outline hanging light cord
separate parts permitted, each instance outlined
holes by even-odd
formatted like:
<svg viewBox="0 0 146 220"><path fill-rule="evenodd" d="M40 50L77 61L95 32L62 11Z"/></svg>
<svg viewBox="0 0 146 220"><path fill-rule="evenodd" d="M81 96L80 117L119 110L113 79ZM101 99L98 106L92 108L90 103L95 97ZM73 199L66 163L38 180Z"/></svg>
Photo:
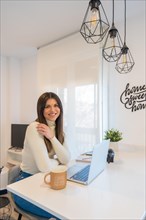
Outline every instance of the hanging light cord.
<svg viewBox="0 0 146 220"><path fill-rule="evenodd" d="M114 0L113 1L113 14L112 19L113 17L112 22L113 27L114 25Z"/></svg>
<svg viewBox="0 0 146 220"><path fill-rule="evenodd" d="M125 28L124 33L124 43L126 43L126 0L125 1L125 25L124 25L125 27L124 30Z"/></svg>
<svg viewBox="0 0 146 220"><path fill-rule="evenodd" d="M104 9L102 5L101 3L101 6L104 13L106 19L108 22L108 19Z"/></svg>

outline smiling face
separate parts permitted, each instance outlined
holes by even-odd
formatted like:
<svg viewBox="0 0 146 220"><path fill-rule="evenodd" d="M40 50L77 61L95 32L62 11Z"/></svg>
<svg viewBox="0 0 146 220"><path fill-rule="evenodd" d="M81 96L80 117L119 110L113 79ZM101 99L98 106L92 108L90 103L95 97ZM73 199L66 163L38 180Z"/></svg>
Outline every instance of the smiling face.
<svg viewBox="0 0 146 220"><path fill-rule="evenodd" d="M56 121L57 117L58 118L60 114L60 109L58 104L56 100L52 98L51 98L47 100L46 103L43 114L46 120L55 121Z"/></svg>

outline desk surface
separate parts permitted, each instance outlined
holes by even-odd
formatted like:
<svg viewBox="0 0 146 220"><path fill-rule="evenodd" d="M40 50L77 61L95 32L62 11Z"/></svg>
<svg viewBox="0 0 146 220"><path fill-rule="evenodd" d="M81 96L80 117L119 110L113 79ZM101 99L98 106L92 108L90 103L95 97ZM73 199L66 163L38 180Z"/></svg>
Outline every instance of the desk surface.
<svg viewBox="0 0 146 220"><path fill-rule="evenodd" d="M117 160L113 163L107 164L106 168L90 185L86 186L68 181L66 189L56 191L51 189L43 183L44 174L39 173L21 181L12 184L7 186L8 191L10 191L16 194L33 203L56 216L63 219L72 219L76 220L89 219L100 219L131 220L139 220L143 215L145 211L145 150L140 148L132 147L128 149L122 149L118 154Z"/></svg>

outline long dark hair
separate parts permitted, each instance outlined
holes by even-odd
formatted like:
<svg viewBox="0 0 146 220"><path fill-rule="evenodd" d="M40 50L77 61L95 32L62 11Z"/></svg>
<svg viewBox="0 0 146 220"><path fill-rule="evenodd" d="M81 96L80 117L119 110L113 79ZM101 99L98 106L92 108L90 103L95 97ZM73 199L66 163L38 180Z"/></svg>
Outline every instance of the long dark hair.
<svg viewBox="0 0 146 220"><path fill-rule="evenodd" d="M56 138L58 139L61 144L63 144L64 140L63 125L63 109L62 104L60 99L55 93L51 92L47 92L43 94L39 97L37 104L37 112L38 118L35 120L38 122L43 123L47 125L47 122L44 116L43 112L46 105L47 100L50 99L55 99L57 103L60 110L60 114L56 120L55 122L56 124L55 130L56 134ZM52 146L51 141L44 137L44 139L48 152L50 152L52 148Z"/></svg>

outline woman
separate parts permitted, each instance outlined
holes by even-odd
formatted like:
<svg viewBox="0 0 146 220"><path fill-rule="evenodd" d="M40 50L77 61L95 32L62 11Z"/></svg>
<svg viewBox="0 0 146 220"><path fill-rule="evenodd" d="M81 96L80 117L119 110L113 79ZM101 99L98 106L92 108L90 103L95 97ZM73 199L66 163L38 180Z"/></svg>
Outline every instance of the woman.
<svg viewBox="0 0 146 220"><path fill-rule="evenodd" d="M28 126L25 137L23 153L22 152L21 174L18 180L25 178L39 172L50 172L52 169L60 164L67 164L70 159L70 154L67 146L65 143L65 139L63 131L63 109L62 104L58 96L51 92L47 92L42 94L38 100L37 107L37 112L38 118ZM46 212L32 204L21 198L15 195L14 194L15 203L22 208L36 215L48 218L54 217L51 214Z"/></svg>

